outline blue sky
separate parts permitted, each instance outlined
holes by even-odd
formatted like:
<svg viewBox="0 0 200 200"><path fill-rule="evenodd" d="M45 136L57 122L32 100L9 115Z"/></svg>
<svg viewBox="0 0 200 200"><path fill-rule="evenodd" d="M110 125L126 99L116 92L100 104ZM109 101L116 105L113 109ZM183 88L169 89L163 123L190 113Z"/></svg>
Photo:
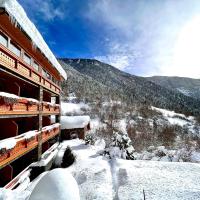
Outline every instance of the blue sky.
<svg viewBox="0 0 200 200"><path fill-rule="evenodd" d="M200 0L102 0L18 0L25 10L30 19L32 20L42 34L46 42L57 57L78 58L95 58L113 65L120 69L130 73L143 76L160 75L182 76L200 78L200 57L197 52L200 52Z"/></svg>

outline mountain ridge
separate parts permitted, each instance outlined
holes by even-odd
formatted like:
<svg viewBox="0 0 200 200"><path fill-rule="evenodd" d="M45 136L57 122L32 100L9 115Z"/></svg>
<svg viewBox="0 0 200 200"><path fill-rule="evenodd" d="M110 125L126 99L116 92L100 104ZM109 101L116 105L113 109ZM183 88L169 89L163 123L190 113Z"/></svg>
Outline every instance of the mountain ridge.
<svg viewBox="0 0 200 200"><path fill-rule="evenodd" d="M93 80L97 84L99 88L105 87L105 90L109 88L112 91L116 91L122 98L131 102L150 105L177 111L178 112L183 112L189 115L199 115L200 113L199 109L200 105L200 100L185 95L179 91L170 89L162 86L144 77L135 76L122 71L108 64L99 61L94 59L73 59L63 58L58 60L63 66L65 70L71 70L72 74L77 72L87 79L91 79L90 84L93 84ZM98 91L94 92L93 86L89 88L91 88L91 93L98 93Z"/></svg>

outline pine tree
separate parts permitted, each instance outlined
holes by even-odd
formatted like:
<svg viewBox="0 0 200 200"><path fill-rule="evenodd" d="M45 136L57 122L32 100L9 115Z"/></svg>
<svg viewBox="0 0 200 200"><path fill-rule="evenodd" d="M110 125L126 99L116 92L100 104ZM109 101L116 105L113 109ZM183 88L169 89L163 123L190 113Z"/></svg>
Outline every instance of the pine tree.
<svg viewBox="0 0 200 200"><path fill-rule="evenodd" d="M107 153L112 157L116 155L124 159L130 160L134 160L134 154L133 156L134 150L134 149L132 145L132 142L128 135L128 134L120 132L115 132L113 136L111 146L108 152Z"/></svg>

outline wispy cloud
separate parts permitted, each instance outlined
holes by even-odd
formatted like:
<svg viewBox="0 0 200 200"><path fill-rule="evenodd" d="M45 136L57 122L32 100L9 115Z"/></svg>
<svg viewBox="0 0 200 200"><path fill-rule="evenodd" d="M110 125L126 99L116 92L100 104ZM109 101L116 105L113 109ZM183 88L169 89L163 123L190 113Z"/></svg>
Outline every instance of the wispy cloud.
<svg viewBox="0 0 200 200"><path fill-rule="evenodd" d="M140 58L141 56L139 52L135 52L130 46L123 45L117 42L116 42L108 40L107 49L108 53L106 55L100 56L96 56L95 58L102 61L110 64L116 67L121 70L128 70L128 67L129 69L131 63L134 63L134 60Z"/></svg>
<svg viewBox="0 0 200 200"><path fill-rule="evenodd" d="M106 43L107 52L97 57L99 59L114 65L119 68L136 74L145 76L158 74L165 75L170 75L187 76L187 74L192 77L200 77L200 65L198 66L184 65L185 69L180 71L180 66L175 66L174 61L174 52L182 30L184 26L192 20L193 20L194 16L200 12L200 1L194 0L189 1L187 0L177 1L169 0L163 1L151 0L153 1L142 0L138 1L134 0L95 0L90 2L89 9L87 16L90 21L95 24L98 24L106 29L106 35L109 39ZM191 66L193 69L193 74L191 71Z"/></svg>
<svg viewBox="0 0 200 200"><path fill-rule="evenodd" d="M56 18L63 20L67 15L68 13L66 7L68 0L49 0L41 1L43 0L25 1L21 0L19 1L23 1L23 6L24 6L30 9L31 8L33 16L38 17L43 20L46 21L52 21Z"/></svg>

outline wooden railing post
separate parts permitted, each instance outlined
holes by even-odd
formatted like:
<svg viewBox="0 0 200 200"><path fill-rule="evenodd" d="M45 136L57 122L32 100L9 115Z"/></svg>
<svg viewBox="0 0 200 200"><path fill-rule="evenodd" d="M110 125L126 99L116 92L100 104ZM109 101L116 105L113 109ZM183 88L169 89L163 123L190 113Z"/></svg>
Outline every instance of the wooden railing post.
<svg viewBox="0 0 200 200"><path fill-rule="evenodd" d="M40 132L38 136L38 160L42 159L41 158L42 152L42 131L41 133L43 124L42 121L42 109L43 93L43 88L41 85L39 88L39 104L40 102L39 107L39 130Z"/></svg>
<svg viewBox="0 0 200 200"><path fill-rule="evenodd" d="M60 96L56 96L56 104L59 104L60 106L60 110L59 115L56 115L56 123L60 123L61 115L61 105ZM58 135L58 141L60 141L61 137L61 130L60 128Z"/></svg>

